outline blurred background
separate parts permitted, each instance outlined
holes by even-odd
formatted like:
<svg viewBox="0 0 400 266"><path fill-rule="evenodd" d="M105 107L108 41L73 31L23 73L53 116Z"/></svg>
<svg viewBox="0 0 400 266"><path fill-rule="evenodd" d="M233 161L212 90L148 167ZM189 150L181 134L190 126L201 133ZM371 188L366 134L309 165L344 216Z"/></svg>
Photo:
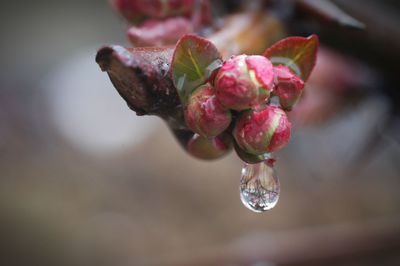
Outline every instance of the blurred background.
<svg viewBox="0 0 400 266"><path fill-rule="evenodd" d="M137 117L127 106L95 62L96 50L105 44L119 44L129 46L125 39L126 25L110 7L107 1L91 0L70 1L53 0L17 1L0 1L0 54L1 58L0 93L0 265L6 265L279 265L400 265L400 129L397 109L399 84L395 82L399 77L388 80L387 74L395 75L397 56L367 61L354 46L354 58L330 48L325 48L309 85L309 93L303 101L309 104L298 107L301 113L294 115L295 127L293 137L288 147L278 154L277 170L281 181L281 199L274 209L261 215L250 212L240 202L238 188L242 162L233 154L214 162L203 162L188 156L180 147L162 120L155 117ZM389 35L400 27L399 10L397 1L352 1L352 9L380 10L373 23L376 27L389 21L392 27L377 28L381 35ZM337 69L346 69L344 81L336 85ZM386 72L375 61L391 66L394 72ZM393 47L396 40L380 45ZM358 47L370 45L358 42Z"/></svg>

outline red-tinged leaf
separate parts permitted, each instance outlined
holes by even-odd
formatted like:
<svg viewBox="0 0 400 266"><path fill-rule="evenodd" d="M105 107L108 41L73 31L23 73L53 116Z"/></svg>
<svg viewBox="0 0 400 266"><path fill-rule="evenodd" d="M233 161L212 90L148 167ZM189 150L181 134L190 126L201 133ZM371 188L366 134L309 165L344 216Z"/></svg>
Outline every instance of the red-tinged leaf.
<svg viewBox="0 0 400 266"><path fill-rule="evenodd" d="M184 35L178 42L175 49L171 64L173 81L182 102L186 103L189 95L198 87L206 82L216 69L218 69L222 64L221 56L213 43L205 39L195 35Z"/></svg>
<svg viewBox="0 0 400 266"><path fill-rule="evenodd" d="M305 81L307 80L311 73L315 65L319 43L317 35L312 35L306 38L304 37L289 37L282 40L278 42L269 48L265 51L264 55L271 60L274 65L286 65L298 75Z"/></svg>

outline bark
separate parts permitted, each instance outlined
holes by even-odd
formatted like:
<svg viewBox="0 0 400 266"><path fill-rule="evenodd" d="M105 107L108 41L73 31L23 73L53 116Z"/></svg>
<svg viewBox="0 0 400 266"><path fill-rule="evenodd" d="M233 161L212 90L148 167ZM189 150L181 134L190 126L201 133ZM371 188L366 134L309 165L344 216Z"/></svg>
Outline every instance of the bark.
<svg viewBox="0 0 400 266"><path fill-rule="evenodd" d="M105 46L99 50L95 60L100 66L103 71L107 72L114 86L130 108L138 115L156 115L163 119L168 125L181 145L186 149L186 143L194 134L186 128L183 116L183 109L176 90L171 79L170 64L173 52L173 47L151 48L133 48L127 49L120 46Z"/></svg>

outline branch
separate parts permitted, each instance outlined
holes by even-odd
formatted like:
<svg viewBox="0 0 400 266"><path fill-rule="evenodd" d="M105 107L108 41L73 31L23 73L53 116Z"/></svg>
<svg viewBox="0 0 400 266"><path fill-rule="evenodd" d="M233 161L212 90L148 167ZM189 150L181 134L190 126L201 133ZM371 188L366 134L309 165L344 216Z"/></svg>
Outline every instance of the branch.
<svg viewBox="0 0 400 266"><path fill-rule="evenodd" d="M169 75L169 66L173 52L173 48L135 48L127 49L120 46L107 46L100 49L96 57L96 61L100 66L103 71L107 72L113 84L119 93L125 100L130 108L135 111L138 115L156 115L165 118L177 115L177 110L180 106L179 98Z"/></svg>
<svg viewBox="0 0 400 266"><path fill-rule="evenodd" d="M354 29L364 29L365 25L361 22L357 20L339 8L329 0L297 0L297 4L299 8L310 15L314 16L323 21Z"/></svg>
<svg viewBox="0 0 400 266"><path fill-rule="evenodd" d="M168 125L181 145L186 149L186 144L193 135L191 131L187 130L184 122L183 113L183 109L176 90L172 82L169 69L173 51L172 47L156 48L134 48L126 49L120 46L106 46L99 50L96 57L96 61L100 66L103 72L107 72L114 86L130 108L138 115L156 115L166 121Z"/></svg>

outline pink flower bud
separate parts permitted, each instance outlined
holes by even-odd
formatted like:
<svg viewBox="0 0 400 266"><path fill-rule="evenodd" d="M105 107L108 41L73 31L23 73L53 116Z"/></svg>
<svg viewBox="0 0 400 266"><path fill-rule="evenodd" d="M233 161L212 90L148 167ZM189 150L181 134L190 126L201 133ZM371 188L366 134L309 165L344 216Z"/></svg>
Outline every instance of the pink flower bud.
<svg viewBox="0 0 400 266"><path fill-rule="evenodd" d="M294 105L300 98L302 94L304 87L304 81L300 77L295 74L286 66L282 65L274 67L275 77L275 84L274 93L278 96L281 107L287 110L291 110Z"/></svg>
<svg viewBox="0 0 400 266"><path fill-rule="evenodd" d="M274 106L266 106L261 108L244 112L237 120L233 133L236 142L241 149L248 153L256 155L260 155L265 153L274 152L284 147L288 142L290 138L291 128L291 124L288 119L286 113L281 108Z"/></svg>
<svg viewBox="0 0 400 266"><path fill-rule="evenodd" d="M117 11L124 17L128 20L130 21L135 19L140 13L138 9L137 1L135 0L110 0L110 2L113 8Z"/></svg>
<svg viewBox="0 0 400 266"><path fill-rule="evenodd" d="M211 85L208 83L197 88L193 94L189 98L187 107L185 111L185 118L187 126L194 132L205 137L213 137L218 135L227 129L231 122L231 114L229 110L223 108L223 107L218 101L215 95L215 91Z"/></svg>
<svg viewBox="0 0 400 266"><path fill-rule="evenodd" d="M238 110L243 110L251 108L264 103L268 98L273 88L273 79L274 75L272 63L266 58L262 56L252 55L254 56L240 55L227 60L218 72L215 83L216 89L216 94L219 101L225 106L231 109Z"/></svg>
<svg viewBox="0 0 400 266"><path fill-rule="evenodd" d="M149 17L154 18L163 18L180 15L190 16L194 4L194 0L136 0L138 7L143 13Z"/></svg>
<svg viewBox="0 0 400 266"><path fill-rule="evenodd" d="M133 21L139 17L158 18L158 19L176 16L183 16L188 17L192 16L195 4L196 4L194 0L110 0L112 6L128 20ZM203 0L200 7L202 8L204 17L205 19L207 14L209 14L209 5L208 1Z"/></svg>
<svg viewBox="0 0 400 266"><path fill-rule="evenodd" d="M256 155L248 153L244 151L238 146L236 142L234 144L234 149L239 158L243 161L249 164L256 164L266 160L270 158L271 154L269 153L265 153L260 155Z"/></svg>
<svg viewBox="0 0 400 266"><path fill-rule="evenodd" d="M193 27L191 21L186 18L180 17L174 17L172 18L168 18L164 20L148 20L140 26L132 26L128 31L127 35L130 42L136 46L159 46L171 44L175 44L183 35L193 32Z"/></svg>
<svg viewBox="0 0 400 266"><path fill-rule="evenodd" d="M216 137L210 138L206 138L196 134L189 141L187 145L187 151L193 156L199 159L210 160L217 159L227 154L231 150L232 146L232 139L230 135L224 133Z"/></svg>

